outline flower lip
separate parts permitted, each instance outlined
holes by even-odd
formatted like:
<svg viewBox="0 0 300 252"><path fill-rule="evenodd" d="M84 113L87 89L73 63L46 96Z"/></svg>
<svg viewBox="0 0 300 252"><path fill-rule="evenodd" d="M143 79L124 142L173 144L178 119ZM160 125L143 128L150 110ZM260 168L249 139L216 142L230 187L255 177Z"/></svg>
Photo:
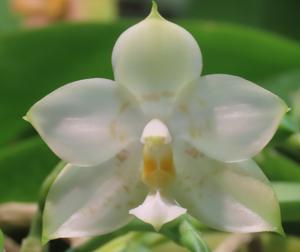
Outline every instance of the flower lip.
<svg viewBox="0 0 300 252"><path fill-rule="evenodd" d="M148 122L144 129L140 141L144 144L150 139L154 140L152 139L162 140L164 144L166 144L170 143L172 139L167 126L161 121L158 119L152 119L152 120Z"/></svg>

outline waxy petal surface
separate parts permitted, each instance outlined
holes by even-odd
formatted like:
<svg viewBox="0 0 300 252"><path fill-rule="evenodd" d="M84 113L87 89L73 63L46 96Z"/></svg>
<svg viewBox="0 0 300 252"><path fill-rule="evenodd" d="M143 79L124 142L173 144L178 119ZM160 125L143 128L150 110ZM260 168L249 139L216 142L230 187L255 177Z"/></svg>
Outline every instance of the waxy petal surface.
<svg viewBox="0 0 300 252"><path fill-rule="evenodd" d="M149 193L145 200L141 205L136 208L130 210L130 213L143 221L152 225L156 231L159 231L162 225L175 219L186 212L186 209L181 207L176 203L174 199L171 198L165 194L157 190L157 191Z"/></svg>
<svg viewBox="0 0 300 252"><path fill-rule="evenodd" d="M173 129L171 134L188 141L207 155L218 160L230 162L244 160L250 158L259 152L270 140L274 134L283 116L287 112L287 107L283 101L278 97L270 92L242 78L229 75L215 74L202 77L188 85L182 90L177 99L173 118L169 124Z"/></svg>
<svg viewBox="0 0 300 252"><path fill-rule="evenodd" d="M128 223L133 217L129 215L129 210L137 206L143 201L147 194L147 189L142 183L140 179L141 153L141 145L139 143L131 145L117 154L114 158L98 166L84 168L77 166L67 165L60 174L52 186L47 197L43 218L43 239L46 240L62 237L71 237L92 236L104 234L117 229Z"/></svg>
<svg viewBox="0 0 300 252"><path fill-rule="evenodd" d="M33 125L44 140L55 153L62 159L74 165L86 166L95 165L107 160L112 157L131 142L139 139L145 124L141 113L134 100L125 89L115 84L113 81L105 79L87 79L68 84L56 90L35 104L26 115L26 119Z"/></svg>
<svg viewBox="0 0 300 252"><path fill-rule="evenodd" d="M234 232L250 232L273 231L281 233L282 229L280 219L280 209L274 192L268 180L253 160L244 161L232 163L224 163L209 158L205 156L188 143L175 143L174 154L175 163L177 170L177 180L174 184L173 188L173 192L179 204L187 208L189 214L196 218L210 227L225 231Z"/></svg>
<svg viewBox="0 0 300 252"><path fill-rule="evenodd" d="M116 82L125 86L135 94L142 106L145 112L155 118L161 118L167 113L170 108L170 103L174 98L177 88L199 77L202 69L202 58L200 50L197 43L190 33L181 27L162 18L154 8L151 13L146 19L131 27L122 34L117 41L113 50L112 61Z"/></svg>

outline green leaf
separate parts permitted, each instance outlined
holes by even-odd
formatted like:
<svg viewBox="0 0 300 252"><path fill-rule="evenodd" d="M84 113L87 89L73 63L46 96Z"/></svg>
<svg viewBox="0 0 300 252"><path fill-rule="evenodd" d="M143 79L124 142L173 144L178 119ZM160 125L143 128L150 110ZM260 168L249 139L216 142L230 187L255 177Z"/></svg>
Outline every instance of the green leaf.
<svg viewBox="0 0 300 252"><path fill-rule="evenodd" d="M53 26L43 29L11 33L0 36L0 77L1 93L0 106L5 109L0 110L0 117L6 119L1 121L0 146L32 134L31 127L21 119L32 104L47 94L63 84L80 79L96 77L113 78L111 66L111 54L113 46L117 38L124 30L135 22L123 22L106 25L86 24L78 24ZM204 73L223 73L240 75L254 81L263 79L270 75L296 68L300 63L300 46L296 43L271 34L242 27L217 23L194 22L188 21L180 23L195 36L202 49L204 62Z"/></svg>
<svg viewBox="0 0 300 252"><path fill-rule="evenodd" d="M288 105L292 107L292 111L290 112L293 112L293 108L295 105L293 100L296 93L297 94L300 90L300 73L299 64L296 69L292 69L285 72L276 73L261 81L266 88L272 92L278 95L288 103Z"/></svg>
<svg viewBox="0 0 300 252"><path fill-rule="evenodd" d="M60 86L66 83L84 78L103 77L112 77L111 62L111 50L118 35L123 29L118 25L112 27L108 26L94 25L67 25L63 26L51 27L46 29L12 33L0 37L0 75L1 95L0 104L2 108L7 108L0 111L1 118L6 118L1 122L0 143L4 144L17 139L26 135L32 135L32 127L26 122L22 118L30 107L38 100ZM105 39L102 38L105 33Z"/></svg>
<svg viewBox="0 0 300 252"><path fill-rule="evenodd" d="M194 227L188 219L184 219L180 224L179 229L179 244L184 247L188 248L191 252L209 252L210 250L207 245L206 243L201 236L199 231L194 228Z"/></svg>
<svg viewBox="0 0 300 252"><path fill-rule="evenodd" d="M300 163L300 155L299 157L300 149L300 132L298 133L296 133L289 136L288 138L281 142L278 148L291 157L295 160Z"/></svg>
<svg viewBox="0 0 300 252"><path fill-rule="evenodd" d="M196 38L199 43L203 53L204 69L204 73L222 73L239 75L253 81L258 81L275 74L299 67L299 44L275 35L264 31L256 30L241 26L216 23L212 22L206 23L190 22L182 23Z"/></svg>
<svg viewBox="0 0 300 252"><path fill-rule="evenodd" d="M291 106L293 111L292 112L292 117L294 121L298 127L299 130L300 126L300 86L294 93L292 97L292 106ZM300 80L300 75L299 73L299 78L297 83L299 84Z"/></svg>
<svg viewBox="0 0 300 252"><path fill-rule="evenodd" d="M118 238L119 237L131 232L153 232L153 228L148 224L146 224L140 220L134 219L134 220L130 222L130 223L123 227L110 233L92 238L88 240L84 243L76 247L68 249L67 252L85 252L94 251L99 248L103 247L111 241ZM131 235L126 238L130 238L129 239L133 236Z"/></svg>
<svg viewBox="0 0 300 252"><path fill-rule="evenodd" d="M296 122L291 114L292 113L288 113L288 114L284 116L283 120L281 122L280 127L279 129L284 132L289 133L294 133L299 132L299 128ZM291 91L292 93L292 90ZM294 109L294 106L293 107Z"/></svg>
<svg viewBox="0 0 300 252"><path fill-rule="evenodd" d="M124 235L122 235L110 241L106 244L104 245L99 247L95 252L112 252L110 251L117 252L150 252L154 250L157 246L167 241L163 236L157 233L143 232L145 233L139 232L129 232L128 234ZM87 251L82 251L84 252L88 252L92 250L85 250Z"/></svg>
<svg viewBox="0 0 300 252"><path fill-rule="evenodd" d="M3 251L4 249L4 237L2 232L0 229L0 251Z"/></svg>
<svg viewBox="0 0 300 252"><path fill-rule="evenodd" d="M275 150L270 148L266 148L259 154L255 157L256 162L257 162L268 178L273 181L291 181L300 182L300 164L297 163Z"/></svg>
<svg viewBox="0 0 300 252"><path fill-rule="evenodd" d="M276 94L286 101L288 105L291 109L284 119L281 125L281 129L288 131L292 133L297 133L300 129L300 84L299 86L300 80L300 70L298 65L298 68L290 70L285 72L279 73L260 81L267 89Z"/></svg>
<svg viewBox="0 0 300 252"><path fill-rule="evenodd" d="M300 221L300 183L276 182L278 183L272 183L280 204L282 216L283 221Z"/></svg>
<svg viewBox="0 0 300 252"><path fill-rule="evenodd" d="M51 152L39 137L38 137L22 141L19 143L3 149L0 153L0 179L1 177L0 189L3 193L0 194L0 201L36 201L38 197L39 189L43 181L50 172L58 160Z"/></svg>

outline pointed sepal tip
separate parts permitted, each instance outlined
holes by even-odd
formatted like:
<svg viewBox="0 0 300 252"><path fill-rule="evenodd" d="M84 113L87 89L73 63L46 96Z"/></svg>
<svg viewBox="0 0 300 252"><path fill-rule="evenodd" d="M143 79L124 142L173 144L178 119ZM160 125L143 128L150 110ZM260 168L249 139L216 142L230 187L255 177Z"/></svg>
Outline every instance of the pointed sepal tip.
<svg viewBox="0 0 300 252"><path fill-rule="evenodd" d="M148 17L149 18L163 18L160 14L158 10L158 6L156 2L157 1L152 1L152 6L151 11Z"/></svg>

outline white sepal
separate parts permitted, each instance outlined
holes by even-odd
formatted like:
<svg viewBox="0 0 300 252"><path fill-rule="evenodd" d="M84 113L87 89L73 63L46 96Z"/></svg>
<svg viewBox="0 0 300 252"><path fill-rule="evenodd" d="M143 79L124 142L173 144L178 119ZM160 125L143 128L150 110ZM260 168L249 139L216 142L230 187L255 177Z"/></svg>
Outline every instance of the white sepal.
<svg viewBox="0 0 300 252"><path fill-rule="evenodd" d="M199 77L202 69L202 56L198 44L191 34L181 27L161 17L154 7L151 14L144 20L125 31L118 39L113 50L112 60L115 78L116 82L127 87L137 98L140 102L145 112L153 117L160 118L170 110L171 102L175 96L177 88Z"/></svg>
<svg viewBox="0 0 300 252"><path fill-rule="evenodd" d="M177 169L177 178L172 190L174 195L179 204L187 208L189 214L196 218L210 227L220 230L232 232L253 232L272 231L282 233L280 210L278 201L269 181L253 160L231 163L225 163L214 160L207 157L189 144L180 143L176 143L174 147L174 156Z"/></svg>
<svg viewBox="0 0 300 252"><path fill-rule="evenodd" d="M124 149L113 158L100 165L91 167L80 167L71 165L67 165L58 176L51 188L47 197L43 217L43 240L46 241L52 239L64 237L72 237L93 236L105 234L113 231L128 223L133 218L128 213L130 209L140 204L147 194L147 189L140 179L141 153L141 147L139 141Z"/></svg>

